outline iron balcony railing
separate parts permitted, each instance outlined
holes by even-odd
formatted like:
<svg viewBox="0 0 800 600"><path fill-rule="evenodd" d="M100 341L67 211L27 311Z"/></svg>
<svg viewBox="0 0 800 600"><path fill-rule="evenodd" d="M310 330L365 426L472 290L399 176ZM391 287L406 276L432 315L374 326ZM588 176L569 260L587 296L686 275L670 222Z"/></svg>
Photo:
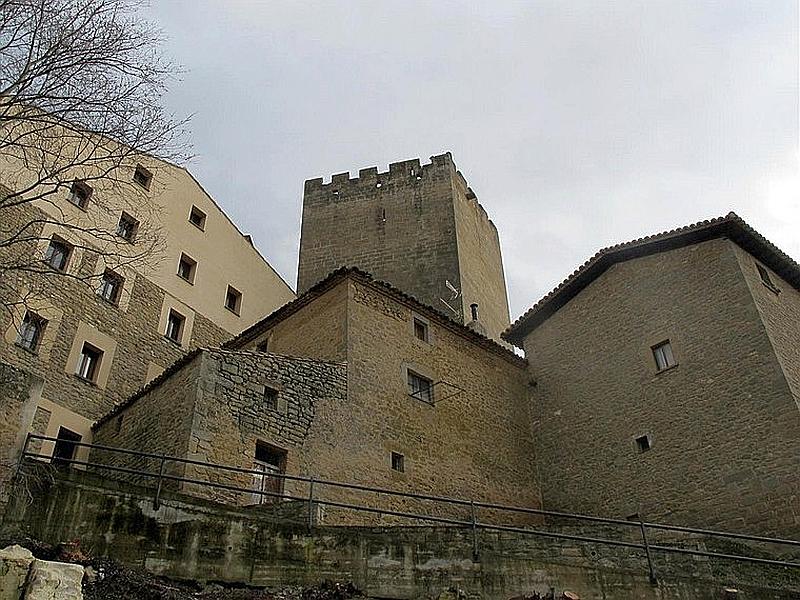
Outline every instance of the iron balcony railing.
<svg viewBox="0 0 800 600"><path fill-rule="evenodd" d="M166 464L173 463L254 476L263 475L262 471L171 456L79 442L70 442L74 448L80 447L114 454L156 460L159 466L157 472L86 460L70 459L58 458L59 463L104 470L154 479L153 507L159 510L164 481L194 484L215 489L307 503L307 526L310 531L314 526L314 505L335 507L360 512L405 518L417 521L468 528L472 532L473 552L475 559L479 554L479 530L497 531L633 549L641 552L646 559L651 583L657 583L652 553L671 553L783 567L800 570L800 562L652 543L648 534L657 531L699 535L715 538L769 544L800 551L800 540L794 540L644 521L640 515L637 521L514 506L409 492L303 476L283 474L271 474L271 478L304 483L308 492L302 496L273 491L263 490L171 474L166 471ZM545 530L531 526L523 527L482 522L477 519L477 509L547 517L591 524L600 527L606 525L636 528L642 542L636 542ZM416 513L326 499L319 495L323 488L336 488L374 494L390 498L403 498L430 502L438 506L455 506L470 510L468 520ZM57 438L27 434L15 476L20 476L25 458L52 461L53 456L29 451L30 441L59 442Z"/></svg>

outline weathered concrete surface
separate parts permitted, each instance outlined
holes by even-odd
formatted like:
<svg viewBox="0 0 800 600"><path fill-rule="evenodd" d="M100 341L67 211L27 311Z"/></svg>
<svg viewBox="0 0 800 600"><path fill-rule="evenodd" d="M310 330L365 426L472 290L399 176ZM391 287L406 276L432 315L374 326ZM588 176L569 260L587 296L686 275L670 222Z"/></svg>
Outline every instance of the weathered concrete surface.
<svg viewBox="0 0 800 600"><path fill-rule="evenodd" d="M29 577L24 596L25 600L83 600L81 585L85 569L79 565L41 560L35 559L31 565Z"/></svg>
<svg viewBox="0 0 800 600"><path fill-rule="evenodd" d="M470 529L441 527L317 527L310 534L304 525L277 524L266 514L165 492L160 510L153 511L151 490L120 483L112 484L83 473L58 477L53 486L39 490L32 505L22 502L15 506L12 515L31 534L49 542L79 538L82 547L98 555L105 554L163 575L212 581L246 582L255 585L314 584L326 579L350 580L372 596L386 598L432 598L453 585L474 597L502 600L536 591L569 590L578 593L583 600L703 600L720 599L724 587L733 586L741 590L738 598L786 600L800 597L800 573L776 568L671 555L657 554L654 561L660 583L655 587L649 584L645 559L638 550L557 541L541 537L501 532L479 531L477 558L473 554L473 539ZM694 536L656 541L710 549L710 542ZM612 536L612 532L593 529L589 533L598 537ZM731 546L713 548L724 552L738 549Z"/></svg>
<svg viewBox="0 0 800 600"><path fill-rule="evenodd" d="M18 600L23 597L24 590L29 568L34 559L32 553L28 550L18 545L14 545L0 550L0 600Z"/></svg>

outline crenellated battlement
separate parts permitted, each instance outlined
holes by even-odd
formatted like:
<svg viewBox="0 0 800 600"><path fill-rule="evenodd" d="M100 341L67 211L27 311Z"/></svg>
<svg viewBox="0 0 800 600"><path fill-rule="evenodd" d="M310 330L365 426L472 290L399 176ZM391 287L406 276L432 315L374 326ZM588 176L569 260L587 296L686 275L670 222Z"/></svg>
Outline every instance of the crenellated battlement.
<svg viewBox="0 0 800 600"><path fill-rule="evenodd" d="M349 172L333 174L330 181L326 183L322 177L306 180L304 187L305 194L314 194L323 191L344 193L366 187L378 188L386 184L412 182L421 181L430 176L435 172L449 169L456 170L450 152L448 152L443 154L430 157L430 163L422 164L419 158L390 163L387 171L380 173L377 166L360 169L357 177L351 177Z"/></svg>

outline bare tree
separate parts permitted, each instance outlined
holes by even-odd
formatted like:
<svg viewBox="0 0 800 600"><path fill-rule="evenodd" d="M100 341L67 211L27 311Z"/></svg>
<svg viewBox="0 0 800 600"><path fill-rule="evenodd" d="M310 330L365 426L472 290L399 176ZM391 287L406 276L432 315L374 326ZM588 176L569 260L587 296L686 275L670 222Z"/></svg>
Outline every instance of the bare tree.
<svg viewBox="0 0 800 600"><path fill-rule="evenodd" d="M158 254L161 239L153 196L159 194L146 178L169 161L180 162L186 159L186 119L178 119L163 108L163 95L178 69L161 54L161 33L138 16L143 4L136 0L0 0L0 282L9 286L23 276L40 282L67 277L97 284L97 271L55 268L43 261L54 227L68 240L70 248L99 255L108 267L137 266ZM121 212L136 215L136 244L119 225ZM24 297L10 298L6 295L0 299L3 306L26 301Z"/></svg>

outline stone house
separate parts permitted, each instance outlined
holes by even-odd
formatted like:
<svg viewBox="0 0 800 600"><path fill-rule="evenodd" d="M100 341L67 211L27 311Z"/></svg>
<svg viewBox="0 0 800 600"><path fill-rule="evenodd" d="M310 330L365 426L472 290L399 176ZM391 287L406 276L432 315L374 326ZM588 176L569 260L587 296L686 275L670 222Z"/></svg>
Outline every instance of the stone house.
<svg viewBox="0 0 800 600"><path fill-rule="evenodd" d="M40 269L6 271L0 281L0 360L7 368L41 380L35 410L12 420L20 430L60 439L58 443L47 442L40 448L43 454L85 457L86 452L73 446L75 441L91 442L91 425L194 347L219 344L294 297L293 292L185 168L148 158L145 167L138 163L122 166L105 181L82 182L78 172L74 183L45 200L36 200L3 210L0 238L4 239L24 226L27 242L0 249L0 264L8 265L25 258ZM115 238L115 264L95 245L98 241L83 234L81 228L98 229ZM2 161L0 168L0 183L24 185L24 170ZM21 445L16 443L0 448L0 468L14 462ZM41 269L44 260L50 269Z"/></svg>
<svg viewBox="0 0 800 600"><path fill-rule="evenodd" d="M602 250L527 312L505 334L506 339L525 350L534 382L531 404L534 414L530 436L535 443L543 502L548 509L625 516L640 512L647 518L685 524L787 536L800 535L800 266L732 213L728 216Z"/></svg>
<svg viewBox="0 0 800 600"><path fill-rule="evenodd" d="M528 377L524 360L488 338L356 269L340 269L299 297L237 336L218 350L203 350L172 368L140 393L99 421L95 429L96 442L134 449L159 449L182 457L251 469L266 462L287 473L405 491L533 507L540 507L533 442L529 434ZM228 502L253 504L253 495L193 486L188 491ZM366 501L347 491L320 488L320 499ZM283 494L302 496L307 493L288 481ZM223 477L248 488L252 475ZM192 480L212 477L206 469L192 469ZM398 508L398 501L383 499L383 509Z"/></svg>

